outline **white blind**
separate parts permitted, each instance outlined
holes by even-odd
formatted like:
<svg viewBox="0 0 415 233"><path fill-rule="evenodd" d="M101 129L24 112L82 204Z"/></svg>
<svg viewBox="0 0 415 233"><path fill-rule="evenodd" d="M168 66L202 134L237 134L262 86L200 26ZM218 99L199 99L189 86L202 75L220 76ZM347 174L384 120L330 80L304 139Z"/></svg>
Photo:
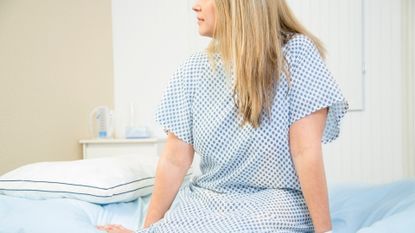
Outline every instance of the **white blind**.
<svg viewBox="0 0 415 233"><path fill-rule="evenodd" d="M363 83L364 74L363 73L364 50L363 37L363 0L287 0L298 19L314 34L322 40L328 52L327 57L327 62L330 69L343 91L349 102L351 110L360 110L364 108L363 95L364 88Z"/></svg>

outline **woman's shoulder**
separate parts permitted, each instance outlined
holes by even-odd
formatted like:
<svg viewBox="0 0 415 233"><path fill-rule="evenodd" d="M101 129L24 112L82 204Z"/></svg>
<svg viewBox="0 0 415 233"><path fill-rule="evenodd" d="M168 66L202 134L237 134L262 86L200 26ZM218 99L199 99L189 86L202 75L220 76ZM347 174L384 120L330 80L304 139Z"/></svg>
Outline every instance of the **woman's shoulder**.
<svg viewBox="0 0 415 233"><path fill-rule="evenodd" d="M205 71L206 70L206 66L209 65L208 58L206 53L202 51L198 51L198 52L193 53L189 56L183 61L181 63L176 70L176 71L173 76L173 81L182 83L185 86L190 87L195 86L198 81Z"/></svg>
<svg viewBox="0 0 415 233"><path fill-rule="evenodd" d="M313 57L313 59L321 59L319 51L317 47L314 43L308 36L301 34L296 34L290 38L284 46L283 50L285 58L286 58L287 62L291 65L297 64L302 59L307 59Z"/></svg>
<svg viewBox="0 0 415 233"><path fill-rule="evenodd" d="M290 38L286 43L284 47L292 50L295 49L305 49L311 47L315 47L315 46L312 40L307 36L303 34L293 34Z"/></svg>
<svg viewBox="0 0 415 233"><path fill-rule="evenodd" d="M307 36L303 34L294 34L287 42L284 46L285 55L288 56L297 56L301 54L310 52L318 50L317 49L317 48L313 41Z"/></svg>
<svg viewBox="0 0 415 233"><path fill-rule="evenodd" d="M208 56L207 52L203 51L198 51L193 53L188 57L185 60L181 65L180 67L185 70L195 70L202 69L207 65L209 64Z"/></svg>

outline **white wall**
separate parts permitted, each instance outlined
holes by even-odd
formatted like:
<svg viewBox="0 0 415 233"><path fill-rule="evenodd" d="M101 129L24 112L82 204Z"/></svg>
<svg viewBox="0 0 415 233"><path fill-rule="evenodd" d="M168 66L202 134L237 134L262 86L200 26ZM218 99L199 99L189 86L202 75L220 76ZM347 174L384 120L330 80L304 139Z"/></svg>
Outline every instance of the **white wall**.
<svg viewBox="0 0 415 233"><path fill-rule="evenodd" d="M161 0L147 1L125 0L112 1L113 27L114 73L115 80L114 85L115 111L117 115L116 124L116 137L124 137L124 129L129 123L129 109L130 103L135 103L137 114L135 121L138 126L148 126L154 135L165 136L153 119L153 112L169 79L178 66L193 52L207 43L207 39L202 39L197 36L197 26L194 15L191 11L191 1L179 1Z"/></svg>
<svg viewBox="0 0 415 233"><path fill-rule="evenodd" d="M415 96L414 92L415 88L414 73L414 38L413 26L414 24L414 9L415 3L411 0L401 0L402 4L402 67L403 75L402 86L403 84L402 93L403 99L409 100L405 103L403 100L403 108L402 121L404 126L403 131L403 149L405 167L404 168L404 173L408 176L415 176L415 116Z"/></svg>
<svg viewBox="0 0 415 233"><path fill-rule="evenodd" d="M164 0L152 1L119 0L112 1L113 29L114 69L114 92L116 119L116 137L124 137L124 128L128 123L128 109L130 102L135 102L137 109L137 124L155 128L152 112L154 107L157 103L164 87L170 76L176 68L180 61L184 59L189 52L187 33L187 27L183 27L182 23L187 21L187 6L181 1L174 1Z"/></svg>
<svg viewBox="0 0 415 233"><path fill-rule="evenodd" d="M315 35L321 40L327 50L326 57L326 62L330 70L336 79L344 94L348 100L350 109L354 111L359 110L363 110L364 106L363 91L363 39L362 16L363 0L287 0L290 6L298 19Z"/></svg>
<svg viewBox="0 0 415 233"><path fill-rule="evenodd" d="M415 15L414 17L415 11L415 5L414 1L411 1L412 11L411 9L412 21L412 38L411 36L412 42L412 58L411 56L412 62L412 66L411 64L412 70L412 80L414 80L415 80ZM415 81L412 83L414 84L413 89L414 91L415 89ZM415 104L415 103L415 98L413 103ZM415 105L414 106L413 106L415 110ZM415 120L414 118L414 122L415 124ZM413 142L414 143L415 145L415 142ZM415 115L415 112L414 113Z"/></svg>
<svg viewBox="0 0 415 233"><path fill-rule="evenodd" d="M414 1L411 1L412 7L411 13L412 17L412 35L411 39L412 43L412 55L411 60L412 58L412 66L411 64L412 70L412 75L411 79L413 84L413 86L412 90L415 91L415 15L415 5ZM415 137L413 137L411 142L412 144L412 150L413 148L411 155L412 157L411 162L412 166L410 166L410 172L413 176L415 173L415 151L414 147L415 143ZM412 116L415 116L415 98L415 94L413 94L413 100L412 98L413 104L412 109L413 111ZM412 120L412 129L414 133L415 131L415 117Z"/></svg>
<svg viewBox="0 0 415 233"><path fill-rule="evenodd" d="M404 0L408 5L407 17L406 19L409 23L409 37L407 41L408 45L411 49L409 49L410 52L408 58L408 86L411 87L408 91L408 95L411 101L410 101L408 106L409 112L409 126L410 131L408 137L408 145L407 162L409 166L407 168L407 174L415 177L415 92L415 31L415 2L412 0Z"/></svg>
<svg viewBox="0 0 415 233"><path fill-rule="evenodd" d="M412 41L412 66L414 70L415 68L415 15L414 17L415 11L415 5L414 1L411 1L412 11L411 9L412 21L412 37L410 38L414 39ZM415 75L415 72L413 72L412 75ZM413 76L413 81L415 78L415 76ZM414 85L414 89L415 91L415 87ZM415 85L415 82L414 83Z"/></svg>
<svg viewBox="0 0 415 233"><path fill-rule="evenodd" d="M401 46L401 2L392 0L365 0L365 8L366 50L367 74L365 78L365 95L366 107L364 112L354 112L348 115L345 122L340 140L326 147L326 156L328 176L330 181L358 181L379 183L391 181L403 177L403 167L402 128L402 110L403 102L401 93L403 89L402 85Z"/></svg>
<svg viewBox="0 0 415 233"><path fill-rule="evenodd" d="M400 26L401 2L392 0L365 0L366 17L365 48L367 73L364 80L364 95L365 111L349 112L343 122L340 138L324 147L327 174L329 182L366 182L379 183L403 178L402 128L406 127L401 122L403 100L401 94L402 90L401 43L401 30ZM190 9L192 1L155 0L151 1L118 0L113 2L114 64L115 107L119 117L117 121L117 136L122 137L124 127L128 121L128 106L131 101L135 101L139 107L140 116L137 118L138 124L150 126L155 136L165 136L153 119L153 112L171 75L179 64L196 48L200 48L208 42L198 38L193 14Z"/></svg>

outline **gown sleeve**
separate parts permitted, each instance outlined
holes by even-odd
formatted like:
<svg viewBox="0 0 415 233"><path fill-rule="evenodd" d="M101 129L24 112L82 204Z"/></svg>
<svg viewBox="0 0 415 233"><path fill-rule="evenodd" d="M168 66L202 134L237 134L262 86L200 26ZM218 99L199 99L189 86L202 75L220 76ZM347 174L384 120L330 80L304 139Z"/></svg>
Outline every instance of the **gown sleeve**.
<svg viewBox="0 0 415 233"><path fill-rule="evenodd" d="M340 130L340 123L348 110L349 106L348 102L343 95L337 83L330 73L317 48L310 39L302 35L292 39L291 45L293 56L291 65L290 63L291 86L288 93L289 101L289 123L290 127L296 121L322 108L328 107L328 114L322 139L322 143L328 143L334 140L339 136Z"/></svg>
<svg viewBox="0 0 415 233"><path fill-rule="evenodd" d="M181 140L189 144L193 145L193 115L192 104L193 100L194 78L198 69L193 68L197 63L189 59L179 67L170 79L159 104L156 109L155 116L156 122L160 124L166 134L170 132L177 136Z"/></svg>

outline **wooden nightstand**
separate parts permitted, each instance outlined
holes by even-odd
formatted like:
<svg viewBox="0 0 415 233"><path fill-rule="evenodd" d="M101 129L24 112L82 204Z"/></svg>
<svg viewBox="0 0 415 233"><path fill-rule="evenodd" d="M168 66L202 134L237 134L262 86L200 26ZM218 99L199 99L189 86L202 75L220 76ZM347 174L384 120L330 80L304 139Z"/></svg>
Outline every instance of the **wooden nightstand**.
<svg viewBox="0 0 415 233"><path fill-rule="evenodd" d="M155 156L159 156L164 146L166 139L154 138L148 138L144 139L103 139L81 140L80 143L83 147L83 159L87 159L104 157L131 154L137 154L138 157L141 154L152 154Z"/></svg>

